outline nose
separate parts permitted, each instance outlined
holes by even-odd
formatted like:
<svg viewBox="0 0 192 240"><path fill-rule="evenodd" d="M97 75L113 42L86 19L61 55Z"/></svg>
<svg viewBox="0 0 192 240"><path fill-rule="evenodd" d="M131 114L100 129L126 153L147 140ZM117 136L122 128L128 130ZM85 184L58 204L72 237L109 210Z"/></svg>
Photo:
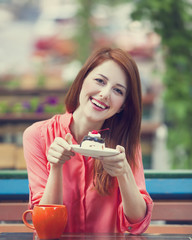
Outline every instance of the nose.
<svg viewBox="0 0 192 240"><path fill-rule="evenodd" d="M99 96L104 99L108 99L110 96L110 88L107 86L103 87L100 91Z"/></svg>

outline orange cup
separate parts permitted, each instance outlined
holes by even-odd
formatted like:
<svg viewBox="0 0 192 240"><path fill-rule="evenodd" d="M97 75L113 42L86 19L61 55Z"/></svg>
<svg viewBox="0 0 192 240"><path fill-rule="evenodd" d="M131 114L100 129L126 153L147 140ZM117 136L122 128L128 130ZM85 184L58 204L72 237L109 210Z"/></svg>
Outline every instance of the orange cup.
<svg viewBox="0 0 192 240"><path fill-rule="evenodd" d="M35 205L33 209L34 210L28 210L24 212L22 218L25 225L31 229L36 230L37 234L40 239L56 239L60 238L65 229L68 217L67 210L65 205ZM29 213L32 215L32 219L33 225L29 223L28 222L26 218Z"/></svg>

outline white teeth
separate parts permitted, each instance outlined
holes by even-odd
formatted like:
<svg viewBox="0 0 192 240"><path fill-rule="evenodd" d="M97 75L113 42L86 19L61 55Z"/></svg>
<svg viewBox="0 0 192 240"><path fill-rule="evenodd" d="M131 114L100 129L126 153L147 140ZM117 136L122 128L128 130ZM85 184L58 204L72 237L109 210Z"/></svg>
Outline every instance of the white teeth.
<svg viewBox="0 0 192 240"><path fill-rule="evenodd" d="M93 99L91 100L92 102L93 103L97 106L103 109L106 109L106 107L96 101L96 100Z"/></svg>

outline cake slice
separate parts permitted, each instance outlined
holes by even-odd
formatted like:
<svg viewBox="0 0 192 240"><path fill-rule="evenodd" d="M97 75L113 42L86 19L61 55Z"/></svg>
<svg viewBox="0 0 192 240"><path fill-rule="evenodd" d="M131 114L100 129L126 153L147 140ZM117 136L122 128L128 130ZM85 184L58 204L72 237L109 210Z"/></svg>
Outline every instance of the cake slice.
<svg viewBox="0 0 192 240"><path fill-rule="evenodd" d="M98 150L104 150L105 146L105 142L103 138L102 139L100 133L97 132L99 131L94 130L93 131L88 133L88 135L84 136L84 137L80 145L80 147L87 148L92 148Z"/></svg>

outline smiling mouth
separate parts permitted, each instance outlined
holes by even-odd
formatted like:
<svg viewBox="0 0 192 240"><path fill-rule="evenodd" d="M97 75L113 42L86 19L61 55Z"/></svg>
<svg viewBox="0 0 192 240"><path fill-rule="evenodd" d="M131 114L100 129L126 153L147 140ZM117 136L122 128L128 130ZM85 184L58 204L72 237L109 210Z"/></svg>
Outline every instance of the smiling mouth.
<svg viewBox="0 0 192 240"><path fill-rule="evenodd" d="M91 97L90 99L91 101L95 106L100 108L100 109L104 110L109 108L109 106L106 106L108 105L102 103L95 99Z"/></svg>

